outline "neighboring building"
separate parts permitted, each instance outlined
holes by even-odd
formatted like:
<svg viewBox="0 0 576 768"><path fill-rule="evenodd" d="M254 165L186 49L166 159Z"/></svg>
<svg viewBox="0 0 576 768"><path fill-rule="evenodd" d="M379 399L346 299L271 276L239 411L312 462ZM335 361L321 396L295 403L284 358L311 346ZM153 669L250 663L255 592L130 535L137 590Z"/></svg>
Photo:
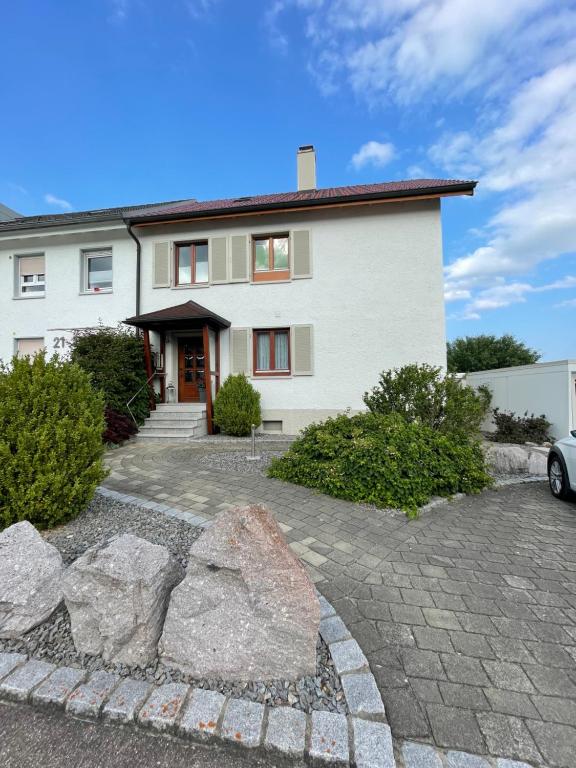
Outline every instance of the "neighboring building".
<svg viewBox="0 0 576 768"><path fill-rule="evenodd" d="M179 402L207 401L207 411L220 383L231 373L245 372L262 395L263 429L294 433L310 422L344 411L362 409L362 396L382 370L412 362L445 366L445 344L440 197L474 193L474 181L424 179L316 190L314 148L304 146L298 153L298 192L202 202L191 200L147 206L21 218L0 222L0 308L3 321L0 333L0 358L9 359L14 352L29 353L40 346L64 354L74 329L127 322L141 329L152 350L149 369L162 400L170 390Z"/></svg>
<svg viewBox="0 0 576 768"><path fill-rule="evenodd" d="M525 414L539 416L544 414L551 425L551 433L557 439L568 436L571 430L576 429L576 360L565 360L546 363L540 363L474 372L465 374L465 382L475 388L486 384L492 393L491 409L495 408L521 416ZM482 427L488 431L494 431L495 427L490 414Z"/></svg>

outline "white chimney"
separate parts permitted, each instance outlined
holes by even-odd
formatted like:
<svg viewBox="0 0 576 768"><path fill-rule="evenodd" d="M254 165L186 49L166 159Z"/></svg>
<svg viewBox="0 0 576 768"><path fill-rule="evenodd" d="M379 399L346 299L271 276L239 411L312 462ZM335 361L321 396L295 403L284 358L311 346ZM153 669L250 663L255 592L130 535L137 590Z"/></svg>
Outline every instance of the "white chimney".
<svg viewBox="0 0 576 768"><path fill-rule="evenodd" d="M313 145L306 145L299 147L297 155L297 185L298 191L316 189L316 153Z"/></svg>

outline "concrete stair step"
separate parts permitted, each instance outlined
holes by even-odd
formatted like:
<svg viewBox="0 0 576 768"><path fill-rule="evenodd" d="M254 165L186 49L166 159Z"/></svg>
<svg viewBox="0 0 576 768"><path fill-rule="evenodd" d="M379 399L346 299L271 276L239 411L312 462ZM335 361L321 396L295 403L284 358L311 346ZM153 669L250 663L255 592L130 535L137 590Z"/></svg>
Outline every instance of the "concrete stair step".
<svg viewBox="0 0 576 768"><path fill-rule="evenodd" d="M160 421L181 421L194 422L206 417L206 411L193 413L189 412L176 413L174 412L155 412L146 420L155 422Z"/></svg>
<svg viewBox="0 0 576 768"><path fill-rule="evenodd" d="M172 412L176 413L183 412L199 412L206 411L206 403L173 403L167 404L161 403L163 404L157 404L156 410L150 413L167 412Z"/></svg>
<svg viewBox="0 0 576 768"><path fill-rule="evenodd" d="M177 422L155 423L146 422L140 429L140 431L151 432L164 431L168 430L178 432L192 432L206 425L200 421L193 424L182 424Z"/></svg>

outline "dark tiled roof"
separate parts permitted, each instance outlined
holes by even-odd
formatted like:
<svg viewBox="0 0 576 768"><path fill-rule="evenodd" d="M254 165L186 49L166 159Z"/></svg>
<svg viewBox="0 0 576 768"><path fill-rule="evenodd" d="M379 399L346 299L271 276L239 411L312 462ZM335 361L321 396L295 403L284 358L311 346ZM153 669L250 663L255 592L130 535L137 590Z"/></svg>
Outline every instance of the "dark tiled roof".
<svg viewBox="0 0 576 768"><path fill-rule="evenodd" d="M232 213L236 211L245 211L269 209L282 209L294 207L309 207L334 203L402 197L415 197L426 194L441 195L453 193L472 194L477 182L464 180L442 179L415 179L403 181L336 187L261 195L206 201L191 200L173 205L167 204L153 212L148 210L132 211L126 218L135 223L147 221L192 217L218 213Z"/></svg>
<svg viewBox="0 0 576 768"><path fill-rule="evenodd" d="M230 327L230 322L193 301L189 301L182 304L156 311L128 318L124 322L127 324L142 328L154 326L161 326L175 321L204 320L212 321L220 327Z"/></svg>
<svg viewBox="0 0 576 768"><path fill-rule="evenodd" d="M130 206L69 213L22 217L0 223L0 231L21 230L122 219L135 224L157 221L176 220L180 218L200 218L204 216L266 210L287 210L291 208L303 208L334 204L378 200L417 197L423 195L440 196L450 194L473 194L477 181L448 179L414 179L410 180L288 192L205 201L192 199L136 206Z"/></svg>

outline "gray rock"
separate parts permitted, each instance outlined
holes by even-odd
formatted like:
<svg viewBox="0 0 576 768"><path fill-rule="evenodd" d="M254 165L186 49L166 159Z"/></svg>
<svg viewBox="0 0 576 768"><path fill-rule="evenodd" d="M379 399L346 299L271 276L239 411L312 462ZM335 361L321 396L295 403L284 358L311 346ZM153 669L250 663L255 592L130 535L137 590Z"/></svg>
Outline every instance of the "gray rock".
<svg viewBox="0 0 576 768"><path fill-rule="evenodd" d="M488 463L494 472L501 474L525 473L528 469L528 461L529 451L523 447L518 445L498 444L486 444L485 449Z"/></svg>
<svg viewBox="0 0 576 768"><path fill-rule="evenodd" d="M265 737L264 746L268 749L277 751L295 758L300 758L304 757L306 729L306 714L290 707L275 707L268 710L268 723Z"/></svg>
<svg viewBox="0 0 576 768"><path fill-rule="evenodd" d="M198 678L216 677L227 680L293 680L316 673L316 645L320 616L319 602L307 572L287 544L282 532L269 511L264 506L250 506L226 511L218 515L214 523L191 547L186 577L173 591L159 647L160 658L166 665L177 668Z"/></svg>
<svg viewBox="0 0 576 768"><path fill-rule="evenodd" d="M0 534L0 638L17 638L48 619L62 601L61 580L63 569L62 559L57 549L45 541L34 527L27 520L10 526Z"/></svg>
<svg viewBox="0 0 576 768"><path fill-rule="evenodd" d="M70 614L74 644L79 652L102 656L107 661L128 664L146 665L155 658L158 638L161 632L171 590L182 576L182 569L166 548L129 534L113 538L103 549L91 548L67 569L62 581L66 605Z"/></svg>
<svg viewBox="0 0 576 768"><path fill-rule="evenodd" d="M355 763L356 768L396 768L390 727L386 724L357 718L353 718L354 748Z"/></svg>
<svg viewBox="0 0 576 768"><path fill-rule="evenodd" d="M527 470L530 475L539 476L547 476L547 453L544 453L540 450L531 450L528 459L528 466Z"/></svg>

